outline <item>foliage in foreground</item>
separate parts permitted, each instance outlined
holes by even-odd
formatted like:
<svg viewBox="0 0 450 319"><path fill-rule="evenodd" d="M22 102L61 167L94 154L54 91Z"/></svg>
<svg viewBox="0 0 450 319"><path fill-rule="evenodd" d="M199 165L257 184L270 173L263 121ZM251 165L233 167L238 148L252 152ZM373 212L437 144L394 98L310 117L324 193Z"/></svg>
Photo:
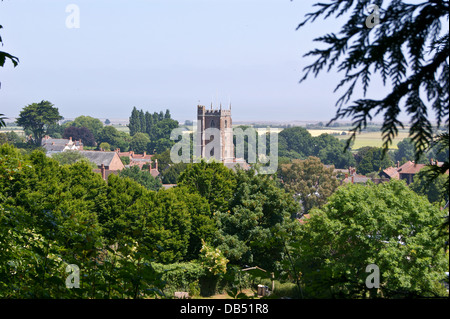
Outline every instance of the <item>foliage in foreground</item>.
<svg viewBox="0 0 450 319"><path fill-rule="evenodd" d="M376 295L384 297L441 295L439 281L449 264L442 251L445 239L442 235L442 211L430 204L426 197L417 195L401 182L378 185L359 186L353 185L338 189L320 210L312 210L310 218L302 225L294 218L300 209L293 197L280 188L275 176L255 174L254 170L234 172L217 163L189 164L178 187L167 190L151 191L128 178L110 175L107 182L84 161L63 165L39 151L24 155L17 149L7 144L0 146L0 298L161 298L173 295L173 291L188 291L195 295L207 296L226 288L236 298L244 296L238 292L243 286L255 283L255 279L243 279L241 268L258 266L286 281L289 293L299 297L363 297L370 293L364 286L365 268L369 262L380 266L382 286ZM67 289L65 284L73 285L69 265L76 265L80 271L80 288Z"/></svg>
<svg viewBox="0 0 450 319"><path fill-rule="evenodd" d="M445 238L441 236L439 231L446 213L436 205L432 205L425 197L416 194L401 180L382 184L356 185L352 184L339 189L322 209L313 211L302 228L297 258L298 267L302 273L301 278L308 295L315 297L343 297L347 298L384 297L432 297L445 295L445 290L440 283L445 277L445 272L449 270L448 247L444 246ZM380 271L380 286L378 290L367 288L365 282L368 275L365 268L370 264L376 264Z"/></svg>

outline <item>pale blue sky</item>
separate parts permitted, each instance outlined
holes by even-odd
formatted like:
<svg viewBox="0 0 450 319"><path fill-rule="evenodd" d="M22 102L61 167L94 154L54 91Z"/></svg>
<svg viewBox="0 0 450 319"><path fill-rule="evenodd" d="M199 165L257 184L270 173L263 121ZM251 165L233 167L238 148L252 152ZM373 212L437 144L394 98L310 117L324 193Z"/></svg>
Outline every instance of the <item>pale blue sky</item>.
<svg viewBox="0 0 450 319"><path fill-rule="evenodd" d="M54 103L64 117L71 118L81 115L88 115L101 118L128 118L134 106L151 112L169 108L174 118L180 120L195 119L197 104L222 103L225 108L231 99L234 121L267 120L275 121L308 120L328 121L334 116L336 109L334 105L338 97L333 90L341 76L330 73L298 85L302 68L312 61L301 56L316 46L312 39L327 32L337 32L342 22L331 19L319 21L296 32L296 28L306 12L311 12L315 0L209 0L70 0L4 0L0 5L0 23L4 28L1 32L4 44L2 49L20 58L19 66L14 69L10 63L0 71L0 112L9 117L15 117L25 105L45 99ZM66 7L74 3L80 8L80 29L66 28ZM380 86L375 86L374 91L384 91Z"/></svg>

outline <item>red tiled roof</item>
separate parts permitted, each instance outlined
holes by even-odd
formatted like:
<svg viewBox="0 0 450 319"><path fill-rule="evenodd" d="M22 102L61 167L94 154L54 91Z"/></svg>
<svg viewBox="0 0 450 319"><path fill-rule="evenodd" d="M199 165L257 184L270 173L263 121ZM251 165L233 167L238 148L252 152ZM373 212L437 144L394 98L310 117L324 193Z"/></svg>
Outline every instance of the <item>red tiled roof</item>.
<svg viewBox="0 0 450 319"><path fill-rule="evenodd" d="M390 167L386 168L386 169L382 171L391 178L398 179L399 179L399 174L397 170L397 168L393 167Z"/></svg>
<svg viewBox="0 0 450 319"><path fill-rule="evenodd" d="M150 173L153 177L156 177L160 175L159 171L156 169L152 169L151 168Z"/></svg>
<svg viewBox="0 0 450 319"><path fill-rule="evenodd" d="M133 154L132 157L132 159L146 159L150 160L151 159L153 155L149 155L137 154Z"/></svg>
<svg viewBox="0 0 450 319"><path fill-rule="evenodd" d="M371 178L363 175L359 175L355 174L347 177L341 182L346 183L365 183L370 180L371 180Z"/></svg>
<svg viewBox="0 0 450 319"><path fill-rule="evenodd" d="M401 174L415 174L419 172L420 170L426 166L426 164L417 164L411 161L409 161L407 162L398 168L398 173Z"/></svg>

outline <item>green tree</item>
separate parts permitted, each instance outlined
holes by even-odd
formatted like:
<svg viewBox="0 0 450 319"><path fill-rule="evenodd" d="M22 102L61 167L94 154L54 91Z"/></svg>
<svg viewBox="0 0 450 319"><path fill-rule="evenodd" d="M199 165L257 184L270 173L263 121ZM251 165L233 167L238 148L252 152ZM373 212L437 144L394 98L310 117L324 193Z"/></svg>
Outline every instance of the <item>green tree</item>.
<svg viewBox="0 0 450 319"><path fill-rule="evenodd" d="M292 235L298 225L298 220L291 218L299 211L299 207L291 195L278 187L273 175L256 175L254 170L244 171L239 169L236 174L236 187L231 201L229 210L215 213L218 222L219 234L214 243L224 254L230 263L240 265L256 265L268 270L274 270L277 263L281 260L284 249L284 237L280 233L287 233Z"/></svg>
<svg viewBox="0 0 450 319"><path fill-rule="evenodd" d="M182 201L179 200L177 194L172 190L161 190L156 192L145 191L130 207L121 212L121 222L125 228L123 231L136 240L144 252L157 262L168 263L178 262L184 258L187 253L191 228L191 220L187 205ZM118 233L122 236L122 232Z"/></svg>
<svg viewBox="0 0 450 319"><path fill-rule="evenodd" d="M388 183L362 185L352 184L339 188L330 198L328 203L321 209L314 210L305 224L301 225L301 234L298 239L300 244L296 262L302 274L301 279L308 297L335 297L356 298L377 297L430 297L445 294L445 289L440 282L444 278L449 266L448 254L444 253L442 246L436 239L445 213L422 197L416 194L402 181L393 180ZM380 272L380 288L370 290L366 285L366 280L369 275L366 271L366 267L371 264L376 264Z"/></svg>
<svg viewBox="0 0 450 319"><path fill-rule="evenodd" d="M172 140L165 138L160 138L154 143L150 142L148 145L148 150L149 152L153 152L157 154L164 152L166 150L170 150L174 143Z"/></svg>
<svg viewBox="0 0 450 319"><path fill-rule="evenodd" d="M180 174L187 168L188 164L184 163L176 163L178 164L173 164L166 169L161 171L161 175L162 181L165 184L177 184Z"/></svg>
<svg viewBox="0 0 450 319"><path fill-rule="evenodd" d="M140 129L141 134L142 133L146 133L147 132L146 125L146 120L145 115L142 109L139 112Z"/></svg>
<svg viewBox="0 0 450 319"><path fill-rule="evenodd" d="M202 247L200 251L201 255L201 261L203 266L207 268L209 272L215 275L222 273L226 273L226 265L229 261L226 259L218 248L214 248L209 245L204 241L202 241Z"/></svg>
<svg viewBox="0 0 450 319"><path fill-rule="evenodd" d="M145 133L147 133L149 135L151 134L153 122L153 118L151 114L147 111L145 113L146 130Z"/></svg>
<svg viewBox="0 0 450 319"><path fill-rule="evenodd" d="M104 126L102 122L98 119L90 116L85 116L81 115L83 116L78 116L74 121L66 123L65 126L71 126L79 128L86 128L90 131L91 131L95 139L98 140L100 136L102 130ZM67 127L64 128L67 129Z"/></svg>
<svg viewBox="0 0 450 319"><path fill-rule="evenodd" d="M313 138L313 150L311 155L319 157L322 162L327 165L333 165L339 169L347 168L351 166L355 166L356 163L353 156L351 152L345 149L345 142L344 142L329 134L320 134L322 135Z"/></svg>
<svg viewBox="0 0 450 319"><path fill-rule="evenodd" d="M384 156L383 149L375 147L365 147L358 151L356 158L357 162L357 172L364 175L373 172L379 172L384 169L393 165L393 161L390 158L390 156Z"/></svg>
<svg viewBox="0 0 450 319"><path fill-rule="evenodd" d="M141 123L139 115L139 112L135 106L132 111L131 115L129 119L129 124L128 124L130 135L132 136L137 133L140 132L141 132Z"/></svg>
<svg viewBox="0 0 450 319"><path fill-rule="evenodd" d="M158 115L156 123L153 117L153 123L151 131L149 136L151 141L149 147L149 151L153 153L153 150L156 150L157 153L161 153L165 150L172 147L174 143L170 138L172 130L178 127L178 122L174 120L170 119L163 119L165 118L160 119Z"/></svg>
<svg viewBox="0 0 450 319"><path fill-rule="evenodd" d="M58 109L53 107L54 105L48 101L43 100L38 103L33 103L28 105L21 111L17 120L17 125L22 126L25 130L29 130L32 132L34 139L34 144L37 146L41 146L42 139L46 133L47 127L54 124L58 121L62 119L62 117L59 113Z"/></svg>
<svg viewBox="0 0 450 319"><path fill-rule="evenodd" d="M150 142L150 140L147 134L145 133L138 132L132 136L130 144L130 150L132 150L136 153L141 154L147 151L148 145Z"/></svg>
<svg viewBox="0 0 450 319"><path fill-rule="evenodd" d="M157 178L153 177L148 170L142 170L137 166L135 165L128 168L125 168L120 171L119 174L120 177L128 177L135 181L146 188L150 190L155 190L155 191L161 188L162 186L161 181Z"/></svg>
<svg viewBox="0 0 450 319"><path fill-rule="evenodd" d="M228 210L230 201L231 201L236 183L234 172L226 167L222 163L214 162L208 163L203 160L199 163L190 164L181 174L178 179L178 185L186 187L190 192L197 192L207 200L211 207L211 212L219 211L223 212Z"/></svg>
<svg viewBox="0 0 450 319"><path fill-rule="evenodd" d="M86 146L94 146L96 145L95 138L91 131L88 128L84 127L79 127L71 126L64 129L64 131L62 137L66 139L72 138L73 141L79 140Z"/></svg>
<svg viewBox="0 0 450 319"><path fill-rule="evenodd" d="M401 165L408 161L411 161L415 159L415 150L413 142L410 138L405 138L397 144L397 150L395 150L394 154L394 158L395 162L400 162Z"/></svg>
<svg viewBox="0 0 450 319"><path fill-rule="evenodd" d="M105 198L105 184L100 175L93 172L91 167L83 162L63 166L40 151L34 151L27 157L15 157L18 162L11 177L2 188L6 197L0 199L0 220L1 234L6 229L12 227L11 231L6 231L7 237L2 239L0 251L10 250L9 256L2 256L13 262L16 276L2 277L1 283L7 283L7 287L1 285L0 292L2 296L12 293L11 297L36 298L57 298L72 296L72 292L65 289L64 278L65 266L71 262L87 269L95 267L92 258L96 257L102 242L96 212L101 211ZM2 259L1 273L6 270ZM84 280L88 281L92 278L88 275ZM12 155L11 150L6 150Z"/></svg>
<svg viewBox="0 0 450 319"><path fill-rule="evenodd" d="M431 203L438 202L445 204L449 199L449 195L446 186L446 180L449 178L444 175L440 175L436 178L430 178L430 174L429 170L433 167L427 166L414 176L414 182L409 185L412 190L418 194L426 196Z"/></svg>
<svg viewBox="0 0 450 319"><path fill-rule="evenodd" d="M111 151L111 146L110 144L106 142L103 142L99 144L99 149L105 151Z"/></svg>
<svg viewBox="0 0 450 319"><path fill-rule="evenodd" d="M191 226L187 250L185 258L187 260L193 260L198 259L200 250L202 246L202 240L208 242L212 242L216 237L218 229L217 230L217 225L210 210L210 207L207 200L196 192L192 193L184 187L175 187L172 191L176 194L178 199L186 204L190 215Z"/></svg>
<svg viewBox="0 0 450 319"><path fill-rule="evenodd" d="M292 160L292 164L285 164L281 165L280 177L286 190L294 194L294 196L301 204L303 210L302 213L305 214L315 207L320 207L324 205L328 199L340 185L332 168L328 168L323 165L318 157L310 157L305 160Z"/></svg>
<svg viewBox="0 0 450 319"><path fill-rule="evenodd" d="M79 161L71 165L62 165L38 150L24 156L11 145L0 145L0 298L134 298L156 296L161 288L157 275L150 262L149 250L144 240L147 212L136 208L147 207L154 202L161 205L152 198L155 194L129 179L123 179L113 175L109 185L84 162ZM69 263L79 266L81 273L80 288L67 290L65 280L67 276L66 267ZM176 235L176 229L165 218L157 225L158 231L165 227L167 234L172 234L174 242L189 235L189 232L182 231L183 237ZM187 224L185 216L174 210L164 212L174 217L174 223ZM123 227L117 236L106 238L121 226ZM187 249L183 247L172 253L180 254ZM169 250L168 244L162 248ZM119 214L114 216L116 209Z"/></svg>
<svg viewBox="0 0 450 319"><path fill-rule="evenodd" d="M148 192L146 188L130 178L122 178L113 174L108 175L106 207L98 215L99 221L103 228L103 234L108 244L113 244L122 237L128 235L129 228L128 225L133 219L129 214L134 212L129 208Z"/></svg>
<svg viewBox="0 0 450 319"><path fill-rule="evenodd" d="M285 129L279 133L279 156L284 156L292 158L299 158L303 159L310 155L313 147L312 140L312 136L305 128L297 126Z"/></svg>
<svg viewBox="0 0 450 319"><path fill-rule="evenodd" d="M122 132L118 131L115 127L111 126L105 126L101 131L99 136L98 143L106 142L106 143L110 144L111 148L115 149L119 147L121 151L125 151L128 150L130 141L130 136L124 132Z"/></svg>

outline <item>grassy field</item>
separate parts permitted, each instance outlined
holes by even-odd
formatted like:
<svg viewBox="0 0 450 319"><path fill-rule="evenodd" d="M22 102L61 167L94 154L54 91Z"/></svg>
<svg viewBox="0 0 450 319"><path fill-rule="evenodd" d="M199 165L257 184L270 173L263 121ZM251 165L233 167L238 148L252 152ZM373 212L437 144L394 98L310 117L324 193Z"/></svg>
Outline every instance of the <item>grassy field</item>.
<svg viewBox="0 0 450 319"><path fill-rule="evenodd" d="M383 142L381 132L379 131L377 132L364 132L357 135L356 139L352 148L354 151L362 147L368 146L375 147L382 147ZM349 138L349 134L347 130L331 129L308 129L309 133L313 136L318 136L324 133L331 134L335 133L340 134L343 132L347 133L347 135L334 135L341 140L345 140ZM397 149L397 144L405 138L408 137L408 132L404 131L399 131L398 136L394 140L390 148L391 149Z"/></svg>
<svg viewBox="0 0 450 319"><path fill-rule="evenodd" d="M318 136L322 134L331 134L335 133L340 134L343 132L346 132L347 134L347 131L335 129L308 129L308 132L314 137Z"/></svg>
<svg viewBox="0 0 450 319"><path fill-rule="evenodd" d="M358 135L357 135L356 139L352 148L355 150L365 146L382 147L383 142L381 132L364 132ZM397 136L393 141L392 146L391 144L390 149L397 149L397 144L404 139L408 137L408 132L399 132ZM345 140L350 136L348 135L341 135L336 137L340 139Z"/></svg>
<svg viewBox="0 0 450 319"><path fill-rule="evenodd" d="M121 132L129 133L129 129L126 125L122 125L114 124L115 125L110 125L114 127L119 131L123 131Z"/></svg>

